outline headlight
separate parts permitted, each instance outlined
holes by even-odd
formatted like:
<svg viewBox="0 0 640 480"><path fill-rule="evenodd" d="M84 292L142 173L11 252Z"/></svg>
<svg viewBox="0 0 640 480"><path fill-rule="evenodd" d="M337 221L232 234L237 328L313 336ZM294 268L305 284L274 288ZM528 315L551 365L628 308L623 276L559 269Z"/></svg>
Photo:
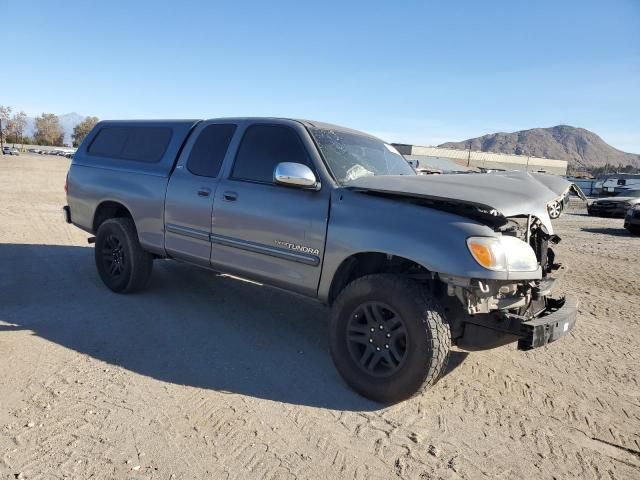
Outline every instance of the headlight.
<svg viewBox="0 0 640 480"><path fill-rule="evenodd" d="M502 236L500 237L471 237L467 239L467 245L474 259L482 266L488 269L496 271L505 271L524 272L535 271L539 268L536 256L532 248L526 243L514 237L508 236Z"/></svg>

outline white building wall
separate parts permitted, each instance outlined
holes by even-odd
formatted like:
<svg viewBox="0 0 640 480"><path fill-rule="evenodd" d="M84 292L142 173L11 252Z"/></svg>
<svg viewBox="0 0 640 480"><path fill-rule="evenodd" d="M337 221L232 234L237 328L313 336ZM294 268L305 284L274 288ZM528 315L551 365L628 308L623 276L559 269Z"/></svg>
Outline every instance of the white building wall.
<svg viewBox="0 0 640 480"><path fill-rule="evenodd" d="M568 163L567 161L543 158L531 156L502 154L496 153L451 149L437 147L419 146L412 145L410 148L410 154L416 156L425 156L449 158L463 165L468 165L473 167L492 168L527 170L544 170L550 173L561 175L566 175Z"/></svg>

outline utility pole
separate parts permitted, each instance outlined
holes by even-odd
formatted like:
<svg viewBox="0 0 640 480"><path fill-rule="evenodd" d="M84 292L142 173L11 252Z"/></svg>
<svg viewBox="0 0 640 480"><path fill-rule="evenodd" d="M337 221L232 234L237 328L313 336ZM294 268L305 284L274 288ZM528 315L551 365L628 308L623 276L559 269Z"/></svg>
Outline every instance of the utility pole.
<svg viewBox="0 0 640 480"><path fill-rule="evenodd" d="M471 166L470 165L470 161L471 147L471 142L469 142L468 147L468 158L467 167Z"/></svg>
<svg viewBox="0 0 640 480"><path fill-rule="evenodd" d="M2 149L2 153L4 154L4 150L3 135L3 129L2 120L0 117L0 148Z"/></svg>

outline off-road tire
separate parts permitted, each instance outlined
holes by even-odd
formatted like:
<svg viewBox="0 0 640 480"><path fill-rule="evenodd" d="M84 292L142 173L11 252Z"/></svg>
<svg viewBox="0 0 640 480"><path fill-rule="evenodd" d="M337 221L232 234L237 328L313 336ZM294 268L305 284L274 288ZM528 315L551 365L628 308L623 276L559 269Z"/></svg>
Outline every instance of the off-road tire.
<svg viewBox="0 0 640 480"><path fill-rule="evenodd" d="M148 281L152 271L153 261L153 256L142 248L139 242L137 232L133 221L129 218L114 218L104 221L98 228L95 244L95 260L97 269L102 280L108 288L117 293L130 293L138 291L144 288ZM117 275L110 270L113 264L107 253L114 241L120 245L119 250L122 254L122 263L118 265L120 269Z"/></svg>
<svg viewBox="0 0 640 480"><path fill-rule="evenodd" d="M332 308L330 323L330 352L337 369L348 385L361 395L375 401L388 404L401 401L423 392L436 382L445 370L449 355L451 340L450 328L440 305L420 284L404 276L388 274L373 274L356 279L345 287L338 296ZM347 334L352 317L359 308L369 302L383 302L398 313L406 327L406 351L403 363L389 376L382 378L366 373L351 354Z"/></svg>

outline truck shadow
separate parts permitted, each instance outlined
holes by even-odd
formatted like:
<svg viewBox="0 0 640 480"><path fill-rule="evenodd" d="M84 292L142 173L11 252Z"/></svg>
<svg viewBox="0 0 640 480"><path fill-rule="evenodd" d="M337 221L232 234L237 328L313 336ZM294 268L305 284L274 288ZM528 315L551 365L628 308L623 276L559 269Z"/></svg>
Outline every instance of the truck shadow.
<svg viewBox="0 0 640 480"><path fill-rule="evenodd" d="M0 322L0 335L3 331L26 329L43 338L108 363L167 382L252 396L282 402L342 410L369 411L384 407L360 397L345 385L333 366L328 350L327 331L327 309L316 302L268 287L252 285L173 261L157 261L148 289L138 294L120 295L111 292L103 285L94 268L92 248L72 246L0 244ZM447 372L457 365L455 354Z"/></svg>

